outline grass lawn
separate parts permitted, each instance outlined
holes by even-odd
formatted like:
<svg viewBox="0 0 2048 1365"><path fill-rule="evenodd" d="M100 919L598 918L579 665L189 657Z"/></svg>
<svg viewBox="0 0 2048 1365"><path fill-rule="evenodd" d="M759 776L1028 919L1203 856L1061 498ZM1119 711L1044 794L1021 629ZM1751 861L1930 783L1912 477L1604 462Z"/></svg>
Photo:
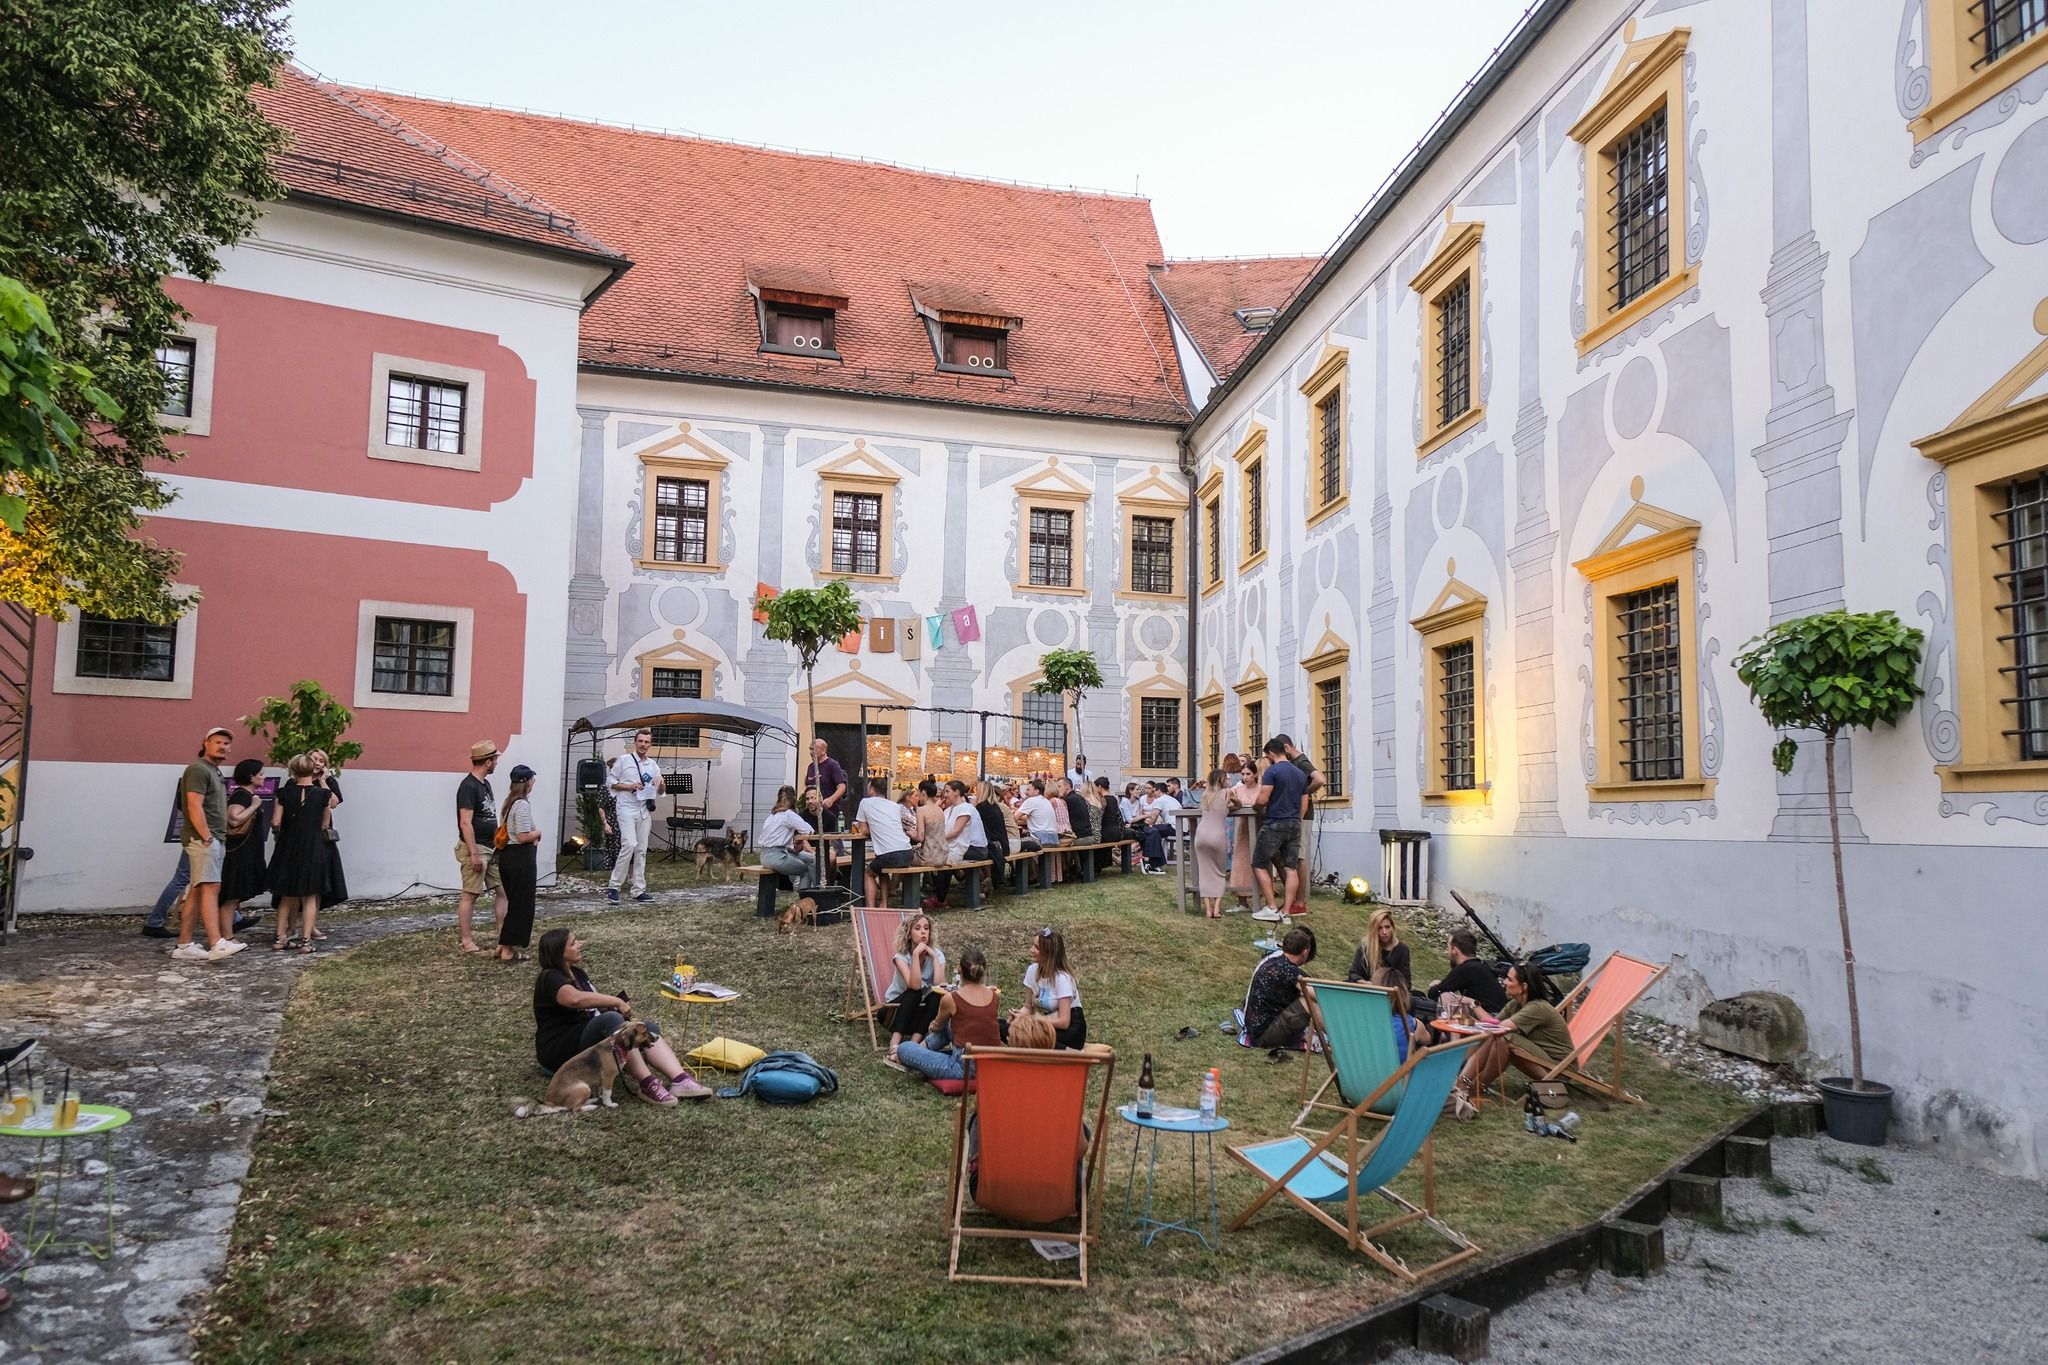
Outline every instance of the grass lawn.
<svg viewBox="0 0 2048 1365"><path fill-rule="evenodd" d="M748 900L581 919L588 968L601 989L625 988L671 1030L675 1019L654 988L679 942L705 975L746 992L719 1016L720 1031L765 1047L803 1049L840 1072L840 1094L798 1109L713 1100L667 1112L629 1100L596 1116L511 1119L512 1101L542 1086L532 1060L531 967L504 968L452 952L446 933L389 939L320 965L301 978L284 1020L265 1125L237 1219L229 1274L198 1346L201 1361L876 1360L1226 1360L1397 1295L1399 1286L1298 1212L1275 1204L1213 1255L1180 1235L1143 1249L1119 1219L1130 1133L1112 1114L1101 1243L1089 1292L947 1284L944 1194L954 1104L874 1058L865 1027L838 1021L852 957L848 926L779 937L752 916ZM1032 933L1049 920L1065 932L1095 1040L1117 1049L1114 1102L1130 1098L1141 1053L1152 1052L1162 1102L1192 1103L1202 1069L1221 1066L1233 1141L1283 1135L1296 1109L1300 1067L1232 1046L1218 1029L1256 961L1248 917L1209 922L1174 911L1167 880L1131 876L940 917L937 939L951 953L978 943L1014 1001ZM1579 1145L1524 1135L1518 1116L1491 1106L1479 1122L1437 1129L1441 1216L1493 1253L1588 1219L1742 1110L1738 1098L1667 1073L1647 1053L1630 1055L1630 1083L1651 1105L1609 1109L1585 1096ZM1319 975L1341 977L1367 911L1318 899ZM1257 1192L1252 1177L1217 1152L1224 1221ZM1442 970L1441 945L1415 941L1416 974L1426 980ZM1038 1265L1029 1251L983 1246L971 1252Z"/></svg>

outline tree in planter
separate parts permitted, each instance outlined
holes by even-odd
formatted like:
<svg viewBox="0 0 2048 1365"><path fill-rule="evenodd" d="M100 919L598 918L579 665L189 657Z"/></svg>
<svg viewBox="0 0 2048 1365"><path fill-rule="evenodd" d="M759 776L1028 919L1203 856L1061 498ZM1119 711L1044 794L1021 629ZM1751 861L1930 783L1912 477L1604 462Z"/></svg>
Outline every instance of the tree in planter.
<svg viewBox="0 0 2048 1365"><path fill-rule="evenodd" d="M1889 611L1858 613L1836 610L1780 622L1748 643L1734 661L1736 672L1765 718L1775 729L1816 731L1823 741L1834 876L1843 945L1849 1021L1853 1088L1865 1090L1853 950L1843 865L1838 808L1835 745L1843 731L1895 724L1923 693L1917 678L1925 635ZM1780 774L1791 772L1799 742L1786 735L1773 748L1773 763Z"/></svg>
<svg viewBox="0 0 2048 1365"><path fill-rule="evenodd" d="M809 733L814 740L817 735L814 673L816 661L825 648L862 627L859 605L844 581L832 581L819 588L796 588L756 600L754 607L765 615L764 638L790 644L797 652L806 677ZM798 771L801 776L807 754L798 754Z"/></svg>
<svg viewBox="0 0 2048 1365"><path fill-rule="evenodd" d="M578 801L579 830L585 841L581 854L582 863L586 870L596 870L602 866L607 842L605 822L601 807L601 798L596 792L583 792Z"/></svg>
<svg viewBox="0 0 2048 1365"><path fill-rule="evenodd" d="M1082 700L1086 693L1104 687L1104 681L1095 657L1089 650L1060 650L1047 651L1040 659L1042 677L1030 688L1035 695L1061 695L1071 702L1074 713L1076 743L1069 745L1068 760L1072 760L1078 750Z"/></svg>
<svg viewBox="0 0 2048 1365"><path fill-rule="evenodd" d="M363 753L362 744L340 738L353 722L353 714L316 681L307 679L293 683L286 696L262 697L255 713L239 718L251 734L267 745L266 762L282 766L294 755L320 750L327 754L332 768L338 770Z"/></svg>

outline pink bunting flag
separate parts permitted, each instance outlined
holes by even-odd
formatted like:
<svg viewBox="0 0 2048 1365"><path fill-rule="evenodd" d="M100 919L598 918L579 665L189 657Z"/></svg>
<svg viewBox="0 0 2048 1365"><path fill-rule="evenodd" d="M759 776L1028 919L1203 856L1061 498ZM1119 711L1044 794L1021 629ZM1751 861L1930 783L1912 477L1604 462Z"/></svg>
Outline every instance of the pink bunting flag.
<svg viewBox="0 0 2048 1365"><path fill-rule="evenodd" d="M975 607L970 605L955 610L952 614L956 637L962 644L977 641L981 638Z"/></svg>

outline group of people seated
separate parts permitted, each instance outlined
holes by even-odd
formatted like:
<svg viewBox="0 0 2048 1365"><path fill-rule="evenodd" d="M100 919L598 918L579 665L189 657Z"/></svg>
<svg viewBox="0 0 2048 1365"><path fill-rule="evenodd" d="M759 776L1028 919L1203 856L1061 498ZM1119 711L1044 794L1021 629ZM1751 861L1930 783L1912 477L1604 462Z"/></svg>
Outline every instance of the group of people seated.
<svg viewBox="0 0 2048 1365"><path fill-rule="evenodd" d="M1001 990L987 982L987 961L981 948L969 947L961 955L958 973L948 980L945 953L935 944L931 917L919 914L906 918L899 929L884 1006L890 1010L890 1036L886 1065L937 1081L963 1079L965 1071L964 1049L973 1046L1084 1048L1087 1040L1086 1019L1062 934L1049 925L1034 935L1029 964L1022 975L1025 1003L1004 1014Z"/></svg>
<svg viewBox="0 0 2048 1365"><path fill-rule="evenodd" d="M1450 1111L1461 1120L1475 1116L1472 1093L1491 1084L1510 1066L1539 1079L1572 1053L1573 1045L1566 1019L1550 1002L1551 988L1542 969L1528 964L1513 964L1503 978L1476 955L1477 942L1468 930L1451 934L1445 951L1452 965L1445 975L1417 993L1412 988L1410 947L1401 941L1391 911L1383 908L1372 915L1345 980L1368 983L1390 992L1397 1054L1405 1062L1412 1047L1433 1046L1454 1036L1434 1023L1458 1017L1498 1023L1502 1028L1471 1050L1449 1100ZM1304 1046L1311 1018L1301 988L1306 966L1317 954L1316 936L1306 925L1294 925L1255 969L1243 1003L1241 1042L1279 1055Z"/></svg>

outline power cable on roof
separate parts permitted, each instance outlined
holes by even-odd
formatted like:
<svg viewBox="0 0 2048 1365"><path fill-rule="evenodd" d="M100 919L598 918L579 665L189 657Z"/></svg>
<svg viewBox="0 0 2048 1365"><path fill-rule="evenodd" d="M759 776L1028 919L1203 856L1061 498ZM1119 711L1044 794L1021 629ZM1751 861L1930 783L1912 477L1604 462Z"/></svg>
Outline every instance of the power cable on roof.
<svg viewBox="0 0 2048 1365"><path fill-rule="evenodd" d="M1121 269L1115 254L1095 227L1083 200L1076 198L1074 202L1084 220L1088 233L1108 260L1134 318L1154 357L1160 381L1177 406L1186 414L1193 417L1194 411L1180 394L1175 392L1175 386L1143 313L1139 308Z"/></svg>

